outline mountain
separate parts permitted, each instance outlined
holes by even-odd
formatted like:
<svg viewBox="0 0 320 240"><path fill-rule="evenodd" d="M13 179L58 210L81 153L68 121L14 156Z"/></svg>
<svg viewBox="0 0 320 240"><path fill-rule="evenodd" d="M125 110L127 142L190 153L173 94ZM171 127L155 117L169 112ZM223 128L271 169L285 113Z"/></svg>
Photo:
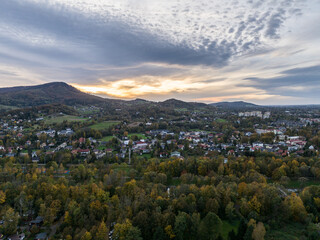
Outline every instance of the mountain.
<svg viewBox="0 0 320 240"><path fill-rule="evenodd" d="M106 101L106 99L88 94L80 91L77 89L63 82L54 82L41 85L31 86L18 87L4 88L0 88L0 104L4 105L22 107L32 106L36 106L55 103L59 103L68 105L81 104L85 105L90 104L97 104L102 103Z"/></svg>
<svg viewBox="0 0 320 240"><path fill-rule="evenodd" d="M233 102L224 102L212 103L208 105L214 106L220 108L251 108L262 107L260 106L255 104L242 101L237 101Z"/></svg>
<svg viewBox="0 0 320 240"><path fill-rule="evenodd" d="M185 102L180 100L174 99L168 99L168 100L161 102L159 102L159 105L163 107L174 108L185 108L189 109L205 107L208 105L203 103L189 102Z"/></svg>
<svg viewBox="0 0 320 240"><path fill-rule="evenodd" d="M153 102L143 99L137 98L137 99L129 101L127 102L130 104L149 104Z"/></svg>
<svg viewBox="0 0 320 240"><path fill-rule="evenodd" d="M4 88L0 88L0 105L17 107L22 108L53 104L61 104L69 106L78 105L96 105L111 109L121 108L119 109L130 108L156 106L162 108L168 108L175 109L180 108L193 109L207 107L209 106L203 103L187 102L175 99L171 99L161 102L153 102L142 99L128 100L130 101L104 98L85 93L63 82L53 82L45 84L33 86L27 86Z"/></svg>

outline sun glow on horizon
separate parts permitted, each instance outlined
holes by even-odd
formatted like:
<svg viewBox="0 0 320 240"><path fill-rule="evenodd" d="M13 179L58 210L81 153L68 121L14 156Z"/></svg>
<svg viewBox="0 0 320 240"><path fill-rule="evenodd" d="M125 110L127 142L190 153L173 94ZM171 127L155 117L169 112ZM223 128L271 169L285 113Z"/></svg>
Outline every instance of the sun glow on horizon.
<svg viewBox="0 0 320 240"><path fill-rule="evenodd" d="M71 85L80 90L88 93L101 95L105 95L117 98L133 99L134 98L152 94L160 95L164 95L170 93L181 93L185 91L196 90L203 88L205 84L197 82L192 82L185 79L179 80L159 79L149 78L148 80L144 79L144 81L133 79L124 79L113 82L100 81L105 83L98 85L87 85L73 84Z"/></svg>
<svg viewBox="0 0 320 240"><path fill-rule="evenodd" d="M90 85L70 84L81 91L92 94L120 99L125 99L144 98L149 100L153 100L157 98L156 96L167 96L179 94L181 100L184 100L184 94L192 92L196 95L206 89L208 94L202 94L202 97L196 97L192 99L192 101L208 103L226 101L234 101L241 100L248 101L259 100L261 101L274 98L286 100L291 100L294 98L277 95L268 94L266 91L262 90L258 91L254 88L245 86L238 86L235 88L231 87L232 83L228 80L224 80L210 83L204 82L200 79L196 79L193 77L186 77L182 79L176 79L172 78L168 79L146 76L138 79L123 79L115 81L108 81L100 78L100 85Z"/></svg>

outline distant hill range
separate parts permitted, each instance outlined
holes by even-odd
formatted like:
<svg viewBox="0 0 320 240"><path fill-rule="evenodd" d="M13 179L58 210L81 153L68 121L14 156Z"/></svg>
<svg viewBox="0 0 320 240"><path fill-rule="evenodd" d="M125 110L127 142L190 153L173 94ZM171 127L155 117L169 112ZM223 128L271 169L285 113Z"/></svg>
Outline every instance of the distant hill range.
<svg viewBox="0 0 320 240"><path fill-rule="evenodd" d="M242 101L237 101L233 102L221 102L209 104L209 105L220 108L253 108L262 107L262 106L246 102Z"/></svg>
<svg viewBox="0 0 320 240"><path fill-rule="evenodd" d="M165 101L159 103L162 107L175 108L181 108L179 109L187 108L185 109L196 108L207 107L207 104L194 102L185 102L180 100L174 99L169 99Z"/></svg>
<svg viewBox="0 0 320 240"><path fill-rule="evenodd" d="M0 111L20 108L33 107L54 104L60 104L69 106L80 105L93 105L110 109L110 111L119 108L121 109L126 108L141 108L152 107L172 109L182 110L186 109L191 110L202 108L208 108L237 109L247 109L249 108L254 109L270 107L287 107L294 108L302 106L264 106L242 101L228 102L221 102L208 104L193 102L186 102L175 99L169 99L162 102L155 102L142 99L128 100L109 99L96 96L83 92L68 84L63 82L53 82L45 84L33 86L27 86L4 88L0 88ZM303 107L320 107L320 105L306 105Z"/></svg>
<svg viewBox="0 0 320 240"><path fill-rule="evenodd" d="M113 107L136 106L151 105L155 105L166 108L183 108L192 109L202 107L208 107L208 105L201 103L186 102L174 99L170 99L163 102L155 102L139 99L129 101L104 98L85 93L64 82L55 82L33 86L27 86L4 88L0 88L0 105L20 107L30 107L51 104L62 104L71 106L74 105L95 105Z"/></svg>

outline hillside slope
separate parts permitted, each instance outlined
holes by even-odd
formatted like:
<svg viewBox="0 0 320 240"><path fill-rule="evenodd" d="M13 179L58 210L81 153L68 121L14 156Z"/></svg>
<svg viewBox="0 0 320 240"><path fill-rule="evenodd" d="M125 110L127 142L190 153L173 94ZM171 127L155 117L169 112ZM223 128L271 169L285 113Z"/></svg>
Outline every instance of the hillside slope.
<svg viewBox="0 0 320 240"><path fill-rule="evenodd" d="M4 105L21 107L32 106L44 105L45 104L60 103L68 105L81 104L87 105L88 104L95 104L102 103L106 101L105 99L82 92L75 88L65 83L61 82L54 82L41 85L33 86L20 87L4 88L0 88L0 104Z"/></svg>
<svg viewBox="0 0 320 240"><path fill-rule="evenodd" d="M260 106L255 104L242 101L236 101L234 102L223 102L213 103L209 104L209 105L221 108L247 108L262 107Z"/></svg>

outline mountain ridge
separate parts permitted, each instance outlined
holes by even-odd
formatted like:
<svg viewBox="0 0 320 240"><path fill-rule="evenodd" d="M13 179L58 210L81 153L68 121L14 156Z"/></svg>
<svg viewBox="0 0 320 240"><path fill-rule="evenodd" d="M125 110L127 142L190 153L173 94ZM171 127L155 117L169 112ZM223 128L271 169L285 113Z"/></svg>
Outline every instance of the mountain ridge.
<svg viewBox="0 0 320 240"><path fill-rule="evenodd" d="M197 102L187 102L173 98L158 102L151 101L139 98L132 100L109 99L89 94L81 91L71 85L64 82L52 82L43 84L30 86L21 86L0 88L0 104L4 105L20 107L29 107L49 104L53 104L78 105L108 105L110 106L133 105L155 104L167 108L185 108L192 109L204 107L233 108L261 107L258 105L242 101L230 102L221 102L208 104Z"/></svg>
<svg viewBox="0 0 320 240"><path fill-rule="evenodd" d="M27 86L21 86L0 88L0 104L9 106L24 107L28 107L60 103L58 104L73 105L77 104L82 105L94 104L124 105L132 105L155 104L162 107L177 108L193 108L209 106L205 103L189 102L185 102L174 98L159 102L155 102L139 98L132 100L125 100L104 98L83 92L72 86L64 82L52 82L39 85Z"/></svg>
<svg viewBox="0 0 320 240"><path fill-rule="evenodd" d="M23 107L36 106L55 103L59 103L68 105L79 104L83 103L86 104L92 104L101 103L105 101L103 98L91 95L83 92L66 83L62 82L53 82L44 84L31 86L22 86L7 88L0 88L0 104L12 106Z"/></svg>
<svg viewBox="0 0 320 240"><path fill-rule="evenodd" d="M221 107L228 108L250 108L259 107L263 107L263 106L243 101L237 101L229 102L223 101L225 102L220 102L208 104L211 106L213 106L221 108Z"/></svg>

